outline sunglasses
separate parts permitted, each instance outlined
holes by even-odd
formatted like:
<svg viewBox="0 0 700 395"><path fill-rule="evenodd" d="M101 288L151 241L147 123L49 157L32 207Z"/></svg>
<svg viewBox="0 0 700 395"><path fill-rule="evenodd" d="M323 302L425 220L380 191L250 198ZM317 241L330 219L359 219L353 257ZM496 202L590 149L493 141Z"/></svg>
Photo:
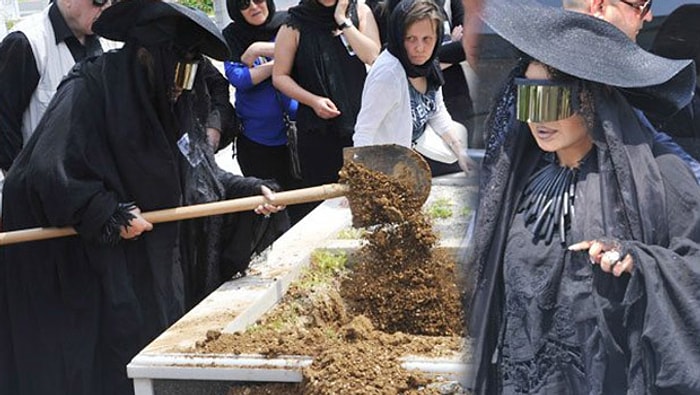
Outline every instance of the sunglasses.
<svg viewBox="0 0 700 395"><path fill-rule="evenodd" d="M562 83L550 80L537 80L522 78L516 78L514 82L517 88L516 107L516 119L523 122L550 122L568 118L575 114L579 107L578 94L579 96L579 86L575 83Z"/></svg>
<svg viewBox="0 0 700 395"><path fill-rule="evenodd" d="M619 0L623 3L631 7L636 9L639 13L639 18L643 18L647 15L651 8L652 4L652 0L638 1L636 2L628 0Z"/></svg>
<svg viewBox="0 0 700 395"><path fill-rule="evenodd" d="M240 11L243 11L247 9L251 5L251 0L240 0L238 3L238 7ZM266 2L266 0L252 0L252 2L256 4L257 5L259 5Z"/></svg>

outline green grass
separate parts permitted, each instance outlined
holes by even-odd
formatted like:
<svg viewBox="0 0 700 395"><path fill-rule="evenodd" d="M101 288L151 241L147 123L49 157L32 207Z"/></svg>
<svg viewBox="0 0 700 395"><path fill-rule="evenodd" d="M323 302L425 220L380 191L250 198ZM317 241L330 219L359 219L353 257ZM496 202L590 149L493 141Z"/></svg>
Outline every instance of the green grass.
<svg viewBox="0 0 700 395"><path fill-rule="evenodd" d="M204 12L209 15L214 15L214 5L212 0L177 0L178 3L198 9Z"/></svg>
<svg viewBox="0 0 700 395"><path fill-rule="evenodd" d="M462 208L460 215L465 216L469 216L472 214L472 210L470 207L466 206Z"/></svg>
<svg viewBox="0 0 700 395"><path fill-rule="evenodd" d="M346 252L342 251L333 251L320 249L312 252L310 259L311 263L310 267L306 269L298 284L300 289L310 289L328 282L339 273L345 270L348 259Z"/></svg>
<svg viewBox="0 0 700 395"><path fill-rule="evenodd" d="M5 22L8 33L18 21L19 23L19 20L6 20Z"/></svg>
<svg viewBox="0 0 700 395"><path fill-rule="evenodd" d="M425 213L432 219L444 219L452 217L453 213L452 209L453 203L449 199L445 198L438 198L424 209Z"/></svg>
<svg viewBox="0 0 700 395"><path fill-rule="evenodd" d="M337 233L336 237L337 239L350 240L354 240L359 239L365 234L366 230L362 228L357 228L351 227L342 230Z"/></svg>

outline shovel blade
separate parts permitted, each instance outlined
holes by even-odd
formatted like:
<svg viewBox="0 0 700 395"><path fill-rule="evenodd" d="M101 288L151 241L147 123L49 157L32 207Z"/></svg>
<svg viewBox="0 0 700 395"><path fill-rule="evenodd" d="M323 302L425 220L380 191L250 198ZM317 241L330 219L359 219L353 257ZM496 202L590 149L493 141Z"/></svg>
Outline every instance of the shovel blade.
<svg viewBox="0 0 700 395"><path fill-rule="evenodd" d="M360 164L371 170L380 172L389 176L412 189L415 197L423 203L427 200L431 187L431 174L429 166L421 156L410 148L394 144L343 148L344 163L352 162Z"/></svg>

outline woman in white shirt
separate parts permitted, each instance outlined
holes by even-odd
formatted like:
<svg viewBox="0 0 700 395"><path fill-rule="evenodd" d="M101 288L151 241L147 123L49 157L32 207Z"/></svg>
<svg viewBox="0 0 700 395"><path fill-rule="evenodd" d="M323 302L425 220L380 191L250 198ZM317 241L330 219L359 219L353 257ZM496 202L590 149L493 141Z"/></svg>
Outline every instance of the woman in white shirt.
<svg viewBox="0 0 700 395"><path fill-rule="evenodd" d="M437 47L442 37L443 15L437 4L430 0L402 0L393 11L390 18L387 49L380 54L371 68L364 86L362 97L362 106L356 122L353 142L355 146L386 144L397 144L410 147L425 133L437 133L457 157L456 163L444 163L426 157L434 176L463 170L468 171L475 167L468 157L466 151L466 139L459 138L458 124L452 120L444 104L441 87L443 80L436 57Z"/></svg>

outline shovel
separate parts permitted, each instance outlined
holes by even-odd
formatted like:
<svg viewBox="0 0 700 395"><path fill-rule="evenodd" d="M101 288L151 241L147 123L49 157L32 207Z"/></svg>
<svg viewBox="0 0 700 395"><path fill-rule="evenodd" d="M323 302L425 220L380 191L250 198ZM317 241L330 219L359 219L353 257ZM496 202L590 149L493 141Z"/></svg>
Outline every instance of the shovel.
<svg viewBox="0 0 700 395"><path fill-rule="evenodd" d="M374 146L344 148L343 153L345 163L352 162L362 165L371 170L383 173L411 188L419 202L425 202L429 194L431 185L431 174L427 163L414 150L398 145L378 145ZM264 203L269 203L263 195L248 197L146 212L141 214L146 220L154 224L251 210ZM274 205L291 205L319 201L346 195L351 190L348 185L337 183L275 193ZM24 242L69 236L78 234L71 226L61 228L34 228L0 233L0 246Z"/></svg>

